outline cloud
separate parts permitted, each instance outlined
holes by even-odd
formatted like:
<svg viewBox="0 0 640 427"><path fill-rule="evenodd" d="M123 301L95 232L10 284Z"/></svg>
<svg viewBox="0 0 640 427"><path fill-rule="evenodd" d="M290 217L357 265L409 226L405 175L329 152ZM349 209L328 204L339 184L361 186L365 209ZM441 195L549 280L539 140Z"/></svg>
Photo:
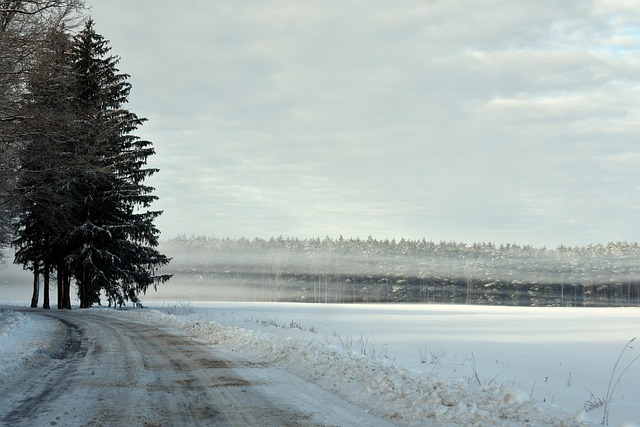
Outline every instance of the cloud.
<svg viewBox="0 0 640 427"><path fill-rule="evenodd" d="M131 109L151 119L140 132L154 142L158 155L151 161L162 170L153 180L165 213L158 223L167 235L200 233L252 237L278 235L314 236L336 235L500 241L551 245L613 240L639 240L636 195L640 174L629 163L637 151L640 61L637 57L640 13L631 1L545 1L526 3L498 0L474 2L442 1L409 1L400 6L391 1L261 2L195 1L179 8L171 1L113 1L93 6L97 30L111 40L114 52L122 57L121 70L132 75Z"/></svg>

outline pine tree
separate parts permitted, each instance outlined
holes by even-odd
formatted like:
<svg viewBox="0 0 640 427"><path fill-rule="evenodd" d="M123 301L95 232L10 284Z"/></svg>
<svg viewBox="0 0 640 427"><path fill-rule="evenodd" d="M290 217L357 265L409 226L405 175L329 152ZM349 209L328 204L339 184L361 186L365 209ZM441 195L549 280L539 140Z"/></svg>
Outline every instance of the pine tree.
<svg viewBox="0 0 640 427"><path fill-rule="evenodd" d="M61 34L42 57L40 70L30 78L24 112L33 118L23 123L20 183L21 201L20 232L15 244L18 249L16 261L33 268L35 284L39 273L43 272L45 283L45 307L49 305L47 288L52 272L57 271L59 308L70 308L69 290L71 277L76 278L81 308L86 308L99 301L100 294L104 292L111 303L139 302L138 295L170 278L166 275L156 275L157 269L170 261L156 250L159 232L153 222L162 212L147 210L157 197L153 195L154 188L143 184L144 180L159 170L146 167L148 157L155 153L151 143L131 134L146 120L123 108L131 88L126 74L120 74L117 68L118 58L109 56L108 42L94 31L93 21L89 20L82 31L70 41L67 36Z"/></svg>
<svg viewBox="0 0 640 427"><path fill-rule="evenodd" d="M77 78L77 100L82 109L83 139L81 146L88 150L94 165L74 183L72 193L79 204L80 222L70 235L70 248L69 261L79 286L81 307L88 307L95 302L101 290L105 292L110 302L122 305L126 301L139 302L138 295L145 292L151 284L155 286L169 279L166 275L155 276L156 270L170 261L155 249L158 244L158 231L153 222L162 212L145 210L158 198L152 194L155 189L142 183L159 170L146 167L148 157L154 154L152 143L131 134L146 120L123 108L132 87L127 81L128 75L120 73L116 66L120 59L109 55L110 49L106 40L94 30L93 20L89 20L72 42L71 56Z"/></svg>
<svg viewBox="0 0 640 427"><path fill-rule="evenodd" d="M73 97L74 76L66 55L69 45L69 37L61 31L50 35L48 45L42 50L36 63L37 72L30 73L27 83L28 92L19 114L31 119L18 122L16 135L20 137L19 154L20 166L16 189L20 215L20 234L13 244L17 247L16 261L30 267L34 273L34 290L31 307L37 307L39 275L44 274L44 308L49 308L49 279L55 266L63 262L60 246L64 241L72 223L65 189L77 160L71 155L75 144L74 137L78 132L76 127Z"/></svg>

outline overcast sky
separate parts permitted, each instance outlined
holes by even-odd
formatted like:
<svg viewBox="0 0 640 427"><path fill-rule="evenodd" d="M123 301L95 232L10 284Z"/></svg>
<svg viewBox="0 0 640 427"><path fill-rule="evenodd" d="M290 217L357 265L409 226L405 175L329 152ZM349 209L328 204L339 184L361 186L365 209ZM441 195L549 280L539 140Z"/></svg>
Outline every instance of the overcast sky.
<svg viewBox="0 0 640 427"><path fill-rule="evenodd" d="M591 1L532 1L498 0L466 1L286 0L282 1L194 0L179 2L164 0L88 0L97 31L111 41L112 53L121 57L120 70L131 75L132 90L129 109L150 120L136 134L154 143L157 153L150 162L162 171L150 181L160 199L154 207L165 211L157 223L164 239L186 234L240 237L361 237L500 242L552 247L624 240L640 242L640 1L613 0Z"/></svg>

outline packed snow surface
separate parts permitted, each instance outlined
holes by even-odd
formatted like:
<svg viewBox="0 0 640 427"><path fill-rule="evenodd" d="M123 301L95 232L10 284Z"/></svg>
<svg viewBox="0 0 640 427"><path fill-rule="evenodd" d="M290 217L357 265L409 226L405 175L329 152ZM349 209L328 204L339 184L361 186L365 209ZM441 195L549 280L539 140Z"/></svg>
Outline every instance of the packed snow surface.
<svg viewBox="0 0 640 427"><path fill-rule="evenodd" d="M221 302L201 303L157 302L142 310L117 310L95 309L113 316L179 328L214 345L249 356L293 373L397 425L560 426L600 424L607 408L609 426L640 426L640 361L634 361L640 351L631 340L640 334L640 310L633 308L606 308L590 309L418 305L324 305L277 303L243 303ZM6 309L0 311L0 375L7 375L23 366L39 347L46 346L47 338L58 326L52 319Z"/></svg>

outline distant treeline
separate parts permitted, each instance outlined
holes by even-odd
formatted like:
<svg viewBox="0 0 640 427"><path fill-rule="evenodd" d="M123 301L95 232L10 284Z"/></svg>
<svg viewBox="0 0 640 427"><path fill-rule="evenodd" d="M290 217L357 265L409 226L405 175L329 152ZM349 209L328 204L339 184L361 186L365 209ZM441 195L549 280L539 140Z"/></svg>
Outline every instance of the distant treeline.
<svg viewBox="0 0 640 427"><path fill-rule="evenodd" d="M163 243L161 247L174 260L163 272L174 274L174 281L197 291L200 298L331 303L403 302L539 306L640 306L640 246L636 243L621 242L580 247L537 248L512 244L437 242L422 240L330 239L298 239L294 238L248 239L182 236Z"/></svg>

